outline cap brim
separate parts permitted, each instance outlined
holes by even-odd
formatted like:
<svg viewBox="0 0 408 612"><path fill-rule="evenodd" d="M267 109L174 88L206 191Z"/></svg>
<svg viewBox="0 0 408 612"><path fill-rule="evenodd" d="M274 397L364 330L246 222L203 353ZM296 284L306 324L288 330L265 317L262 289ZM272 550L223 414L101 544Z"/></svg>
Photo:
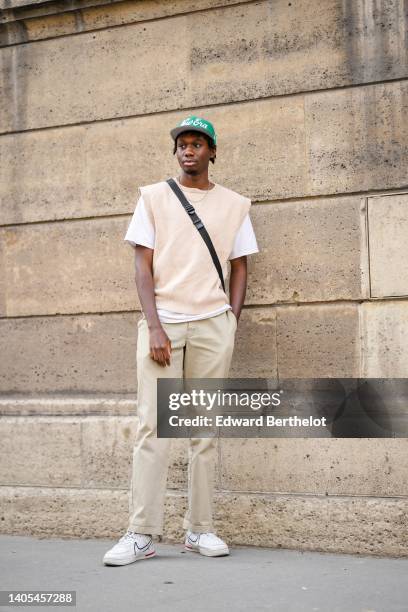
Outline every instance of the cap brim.
<svg viewBox="0 0 408 612"><path fill-rule="evenodd" d="M215 144L212 138L205 129L198 127L185 125L187 126L179 126L175 128L173 128L170 132L172 139L173 137L174 142L178 136L182 133L187 132L198 132L204 134L210 138L212 140L213 144Z"/></svg>

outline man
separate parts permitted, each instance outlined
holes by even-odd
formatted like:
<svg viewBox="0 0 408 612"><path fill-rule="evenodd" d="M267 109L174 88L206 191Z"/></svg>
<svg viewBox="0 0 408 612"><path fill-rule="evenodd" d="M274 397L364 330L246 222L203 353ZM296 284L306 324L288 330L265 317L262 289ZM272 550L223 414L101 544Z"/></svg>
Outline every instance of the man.
<svg viewBox="0 0 408 612"><path fill-rule="evenodd" d="M236 329L245 297L247 277L247 254L259 252L249 215L251 201L247 198L208 179L209 162L216 162L216 135L213 125L204 119L190 115L170 132L174 142L174 151L182 172L174 179L202 221L210 237L221 264L223 277L227 276L227 261L231 265L229 302L208 248L180 201L166 181L139 188L141 193L125 238L135 249L136 285L143 313L138 325L137 357L139 425L134 448L129 508L130 514L128 532L105 555L103 561L106 565L123 565L155 556L152 536L162 534L170 439L157 437L157 378L227 378L230 365ZM188 491L188 508L182 525L186 529L185 548L209 556L229 555L228 545L213 532L212 505L216 438L189 440Z"/></svg>

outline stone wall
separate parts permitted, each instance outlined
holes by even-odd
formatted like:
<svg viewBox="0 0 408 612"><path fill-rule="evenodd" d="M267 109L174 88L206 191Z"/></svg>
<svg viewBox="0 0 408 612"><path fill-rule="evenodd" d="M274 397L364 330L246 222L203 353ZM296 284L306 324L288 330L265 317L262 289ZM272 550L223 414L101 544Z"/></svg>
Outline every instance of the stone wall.
<svg viewBox="0 0 408 612"><path fill-rule="evenodd" d="M6 533L117 537L127 525L128 487L136 419L136 334L140 310L134 280L133 250L122 240L135 206L138 185L157 181L176 172L168 130L193 109L215 123L220 138L213 179L247 195L253 200L252 216L261 252L250 259L248 295L239 329L231 375L298 377L408 377L408 303L408 93L407 18L405 1L285 0L241 2L234 0L151 0L139 1L73 0L68 3L2 0L0 16L0 199L0 391L1 433L0 462L1 530ZM408 475L406 468L407 439L332 439L220 440L217 479L216 522L217 532L232 543L397 556L407 554ZM181 521L186 502L186 444L182 439L174 442L168 484L166 538L175 541L182 536Z"/></svg>

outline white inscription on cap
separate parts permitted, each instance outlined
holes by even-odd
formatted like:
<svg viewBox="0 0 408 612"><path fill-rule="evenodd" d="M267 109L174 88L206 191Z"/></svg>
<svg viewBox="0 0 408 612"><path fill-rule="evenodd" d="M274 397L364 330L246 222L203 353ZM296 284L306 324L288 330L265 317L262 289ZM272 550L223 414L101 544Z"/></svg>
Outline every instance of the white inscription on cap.
<svg viewBox="0 0 408 612"><path fill-rule="evenodd" d="M191 125L204 128L205 129L209 128L208 127L208 124L202 121L198 118L194 119L187 119L182 122L181 125L182 126L188 125L189 126Z"/></svg>

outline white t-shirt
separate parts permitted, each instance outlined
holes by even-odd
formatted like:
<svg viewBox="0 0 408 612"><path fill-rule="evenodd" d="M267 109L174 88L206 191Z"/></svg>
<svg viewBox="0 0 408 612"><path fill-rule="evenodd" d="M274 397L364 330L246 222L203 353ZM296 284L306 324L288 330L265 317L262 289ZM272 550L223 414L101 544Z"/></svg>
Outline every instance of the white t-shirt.
<svg viewBox="0 0 408 612"><path fill-rule="evenodd" d="M134 246L139 245L154 249L155 237L155 230L148 216L143 198L141 196L138 201L130 223L127 230L124 240ZM246 255L253 254L259 252L255 235L249 214L245 218L235 238L233 249L229 257L229 260ZM203 319L218 315L230 309L231 305L227 304L214 311L195 315L184 313L177 313L170 311L161 309L157 309L158 315L161 322L170 323L184 322ZM204 190L193 188L188 188L188 196L192 192L196 192L202 194ZM194 201L191 197L190 201L194 206Z"/></svg>

